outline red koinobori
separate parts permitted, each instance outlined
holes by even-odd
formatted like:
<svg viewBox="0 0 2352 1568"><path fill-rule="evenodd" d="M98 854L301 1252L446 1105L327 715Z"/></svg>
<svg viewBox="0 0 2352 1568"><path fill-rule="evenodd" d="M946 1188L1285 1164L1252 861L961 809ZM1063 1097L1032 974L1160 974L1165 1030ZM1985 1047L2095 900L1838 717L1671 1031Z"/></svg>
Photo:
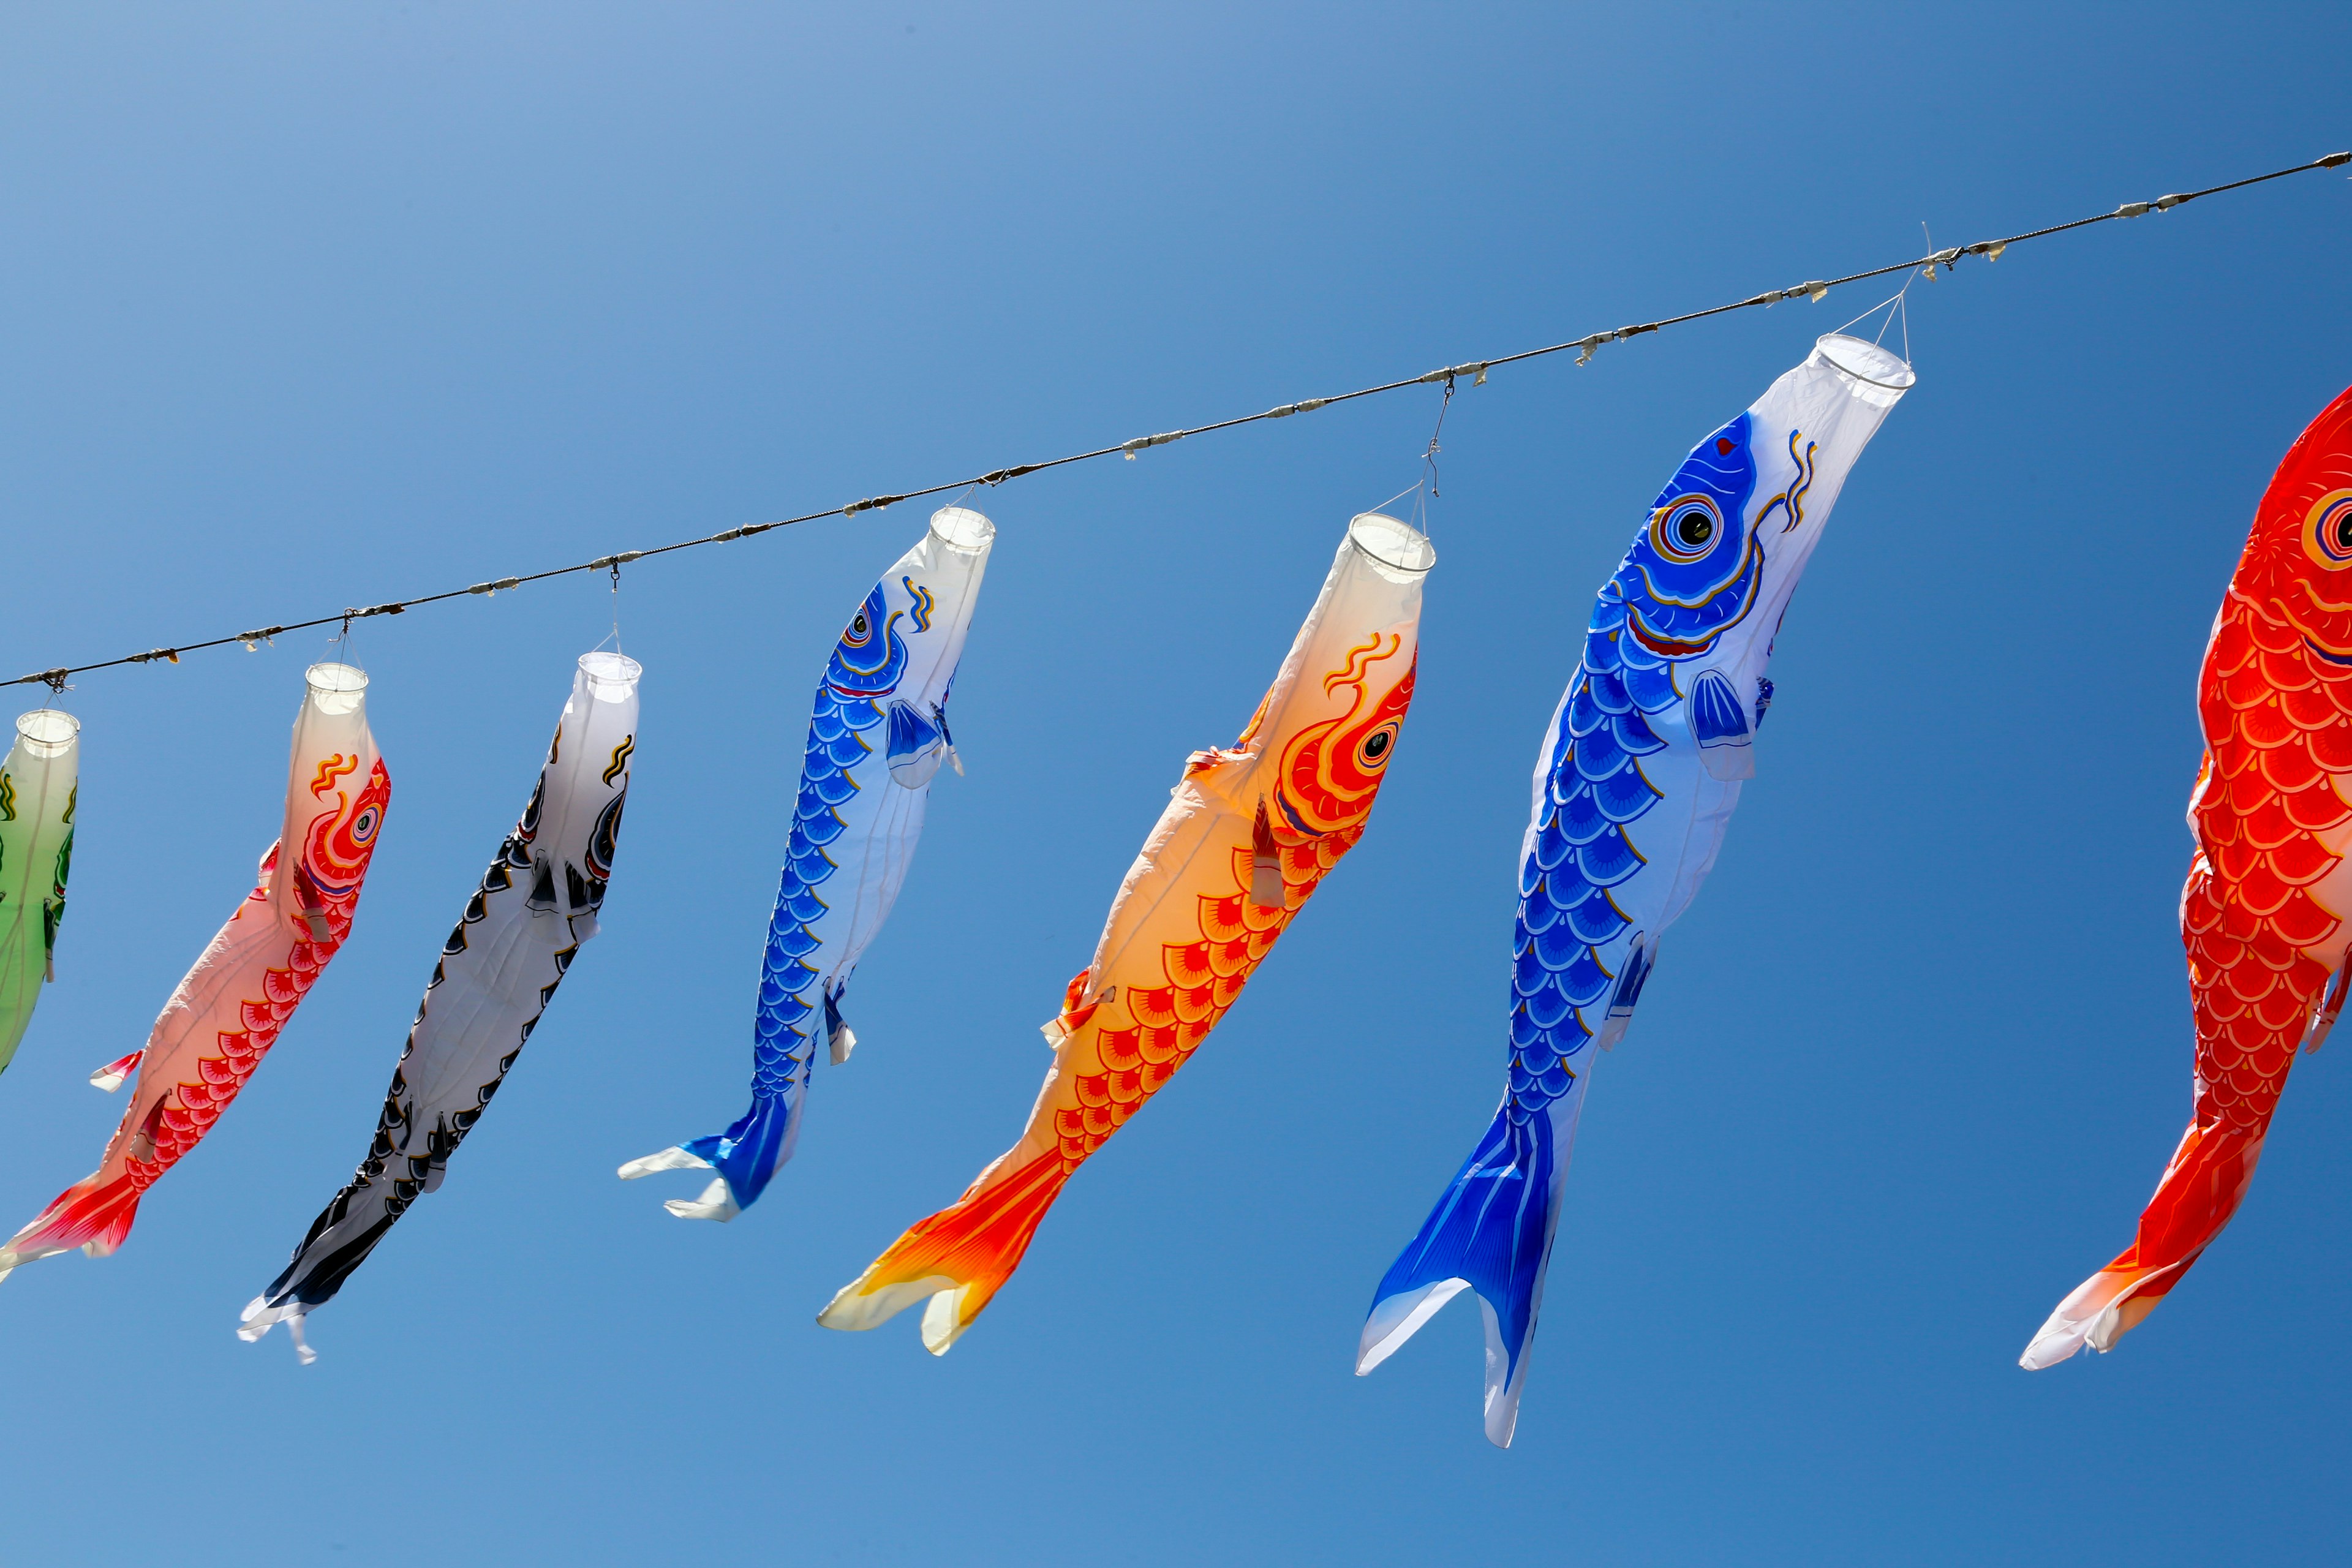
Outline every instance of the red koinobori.
<svg viewBox="0 0 2352 1568"><path fill-rule="evenodd" d="M388 801L390 782L368 726L364 705L365 674L352 665L322 662L308 670L305 700L295 727L282 836L261 859L259 879L172 994L143 1049L101 1068L90 1081L111 1091L135 1070L138 1082L97 1172L64 1192L0 1250L0 1273L78 1246L93 1258L113 1253L129 1234L143 1193L205 1135L242 1089L348 933Z"/></svg>
<svg viewBox="0 0 2352 1568"><path fill-rule="evenodd" d="M2230 1221L2249 1186L2298 1044L2315 1050L2342 1008L2352 934L2352 867L2344 853L2352 833L2352 389L2326 408L2288 451L2264 496L2212 633L2200 674L2198 706L2207 750L2189 810L2197 844L2180 905L2197 1039L2192 1120L2141 1217L2134 1243L2062 1301L2024 1352L2020 1364L2036 1370L2066 1359L2086 1343L2104 1352L2150 1312Z"/></svg>

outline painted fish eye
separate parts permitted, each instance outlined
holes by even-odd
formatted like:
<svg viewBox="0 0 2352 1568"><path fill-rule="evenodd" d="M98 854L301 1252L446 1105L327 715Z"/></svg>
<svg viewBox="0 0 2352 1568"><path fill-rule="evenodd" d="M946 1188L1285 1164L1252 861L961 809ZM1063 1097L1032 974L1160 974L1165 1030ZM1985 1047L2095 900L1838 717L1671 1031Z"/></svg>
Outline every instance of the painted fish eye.
<svg viewBox="0 0 2352 1568"><path fill-rule="evenodd" d="M856 615L845 635L845 640L854 645L862 645L869 638L871 631L869 619L862 607Z"/></svg>
<svg viewBox="0 0 2352 1568"><path fill-rule="evenodd" d="M1359 745L1359 760L1363 766L1375 768L1381 765L1391 748L1396 728L1391 724L1381 726L1365 738Z"/></svg>
<svg viewBox="0 0 2352 1568"><path fill-rule="evenodd" d="M351 833L356 841L364 843L372 837L377 824L377 818L374 810L371 808L361 813L354 820Z"/></svg>
<svg viewBox="0 0 2352 1568"><path fill-rule="evenodd" d="M1659 554L1671 563L1690 563L1706 555L1722 531L1722 521L1712 500L1701 495L1686 495L1660 507L1654 516L1651 531L1653 545Z"/></svg>
<svg viewBox="0 0 2352 1568"><path fill-rule="evenodd" d="M2305 548L2315 563L2334 572L2352 565L2352 489L2341 489L2324 495L2313 505L2305 521Z"/></svg>

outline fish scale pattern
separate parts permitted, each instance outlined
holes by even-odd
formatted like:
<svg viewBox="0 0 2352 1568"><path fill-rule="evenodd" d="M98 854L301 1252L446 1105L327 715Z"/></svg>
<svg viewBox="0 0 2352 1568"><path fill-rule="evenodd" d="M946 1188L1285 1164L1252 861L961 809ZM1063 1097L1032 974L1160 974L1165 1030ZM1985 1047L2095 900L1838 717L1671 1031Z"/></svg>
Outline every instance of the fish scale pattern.
<svg viewBox="0 0 2352 1568"><path fill-rule="evenodd" d="M1246 844L1231 850L1231 887L1198 895L1199 940L1161 945L1165 986L1128 988L1120 994L1135 1026L1098 1031L1096 1044L1102 1071L1080 1074L1073 1080L1078 1105L1055 1110L1055 1129L1064 1172L1073 1172L1173 1076L1216 1026L1289 922L1339 861L1361 838L1362 824L1321 835L1306 835L1279 819L1270 822L1283 884L1282 907L1259 906L1250 899L1255 853ZM1063 1022L1075 1031L1097 1011L1080 1004L1090 971L1080 971L1066 994Z"/></svg>
<svg viewBox="0 0 2352 1568"><path fill-rule="evenodd" d="M378 758L357 795L337 791L336 805L313 817L294 857L289 896L301 919L271 897L275 872L288 847L281 839L261 859L257 881L167 1004L155 1036L194 1007L208 1016L221 1003L188 994L226 965L229 985L251 984L253 991L234 1002L236 1028L215 1028L210 1046L168 1040L160 1049L156 1041L113 1068L139 1063L134 1103L110 1141L100 1171L68 1189L0 1249L0 1278L22 1262L81 1245L93 1256L109 1255L127 1237L142 1194L204 1139L251 1079L304 997L347 938L390 794L389 773ZM269 965L254 948L282 931L289 938L283 967ZM357 766L356 753L346 767L322 766L310 793L318 797ZM164 1073L184 1074L194 1068L149 1100L150 1086ZM141 1100L149 1108L133 1122Z"/></svg>
<svg viewBox="0 0 2352 1568"><path fill-rule="evenodd" d="M2028 1369L2053 1365L2086 1344L2106 1351L2169 1293L2232 1218L2249 1187L2299 1044L2314 1026L2343 936L2340 846L2352 817L2352 595L2344 574L2352 571L2352 392L2346 392L2315 420L2286 455L2263 498L2211 635L2200 675L2199 711L2207 749L2188 812L2196 844L2179 908L2196 1036L2192 1117L2138 1223L2132 1244L2060 1303L2020 1359Z"/></svg>
<svg viewBox="0 0 2352 1568"><path fill-rule="evenodd" d="M152 1160L131 1154L124 1168L132 1192L142 1193L200 1142L248 1081L298 1006L348 935L356 901L356 891L340 898L330 895L320 900L330 937L324 943L304 940L295 942L287 968L266 970L259 997L241 1003L241 1031L221 1031L216 1037L216 1053L197 1058L196 1082L182 1081L158 1104L144 1128L155 1152ZM267 919L268 884L278 853L274 850L262 864L260 883L238 912Z"/></svg>
<svg viewBox="0 0 2352 1568"><path fill-rule="evenodd" d="M2313 1001L2326 982L2326 969L2302 952L2335 933L2338 919L2315 900L2309 889L2341 862L2319 837L2352 820L2333 778L2352 773L2352 669L2319 660L2284 615L2233 594L2217 627L2200 683L2200 708L2210 747L2190 816L2200 844L2183 894L2182 921L2198 1029L2196 1125L2260 1137L2275 1108Z"/></svg>
<svg viewBox="0 0 2352 1568"><path fill-rule="evenodd" d="M1585 1019L1585 1011L1606 1003L1617 981L1601 955L1630 925L1610 893L1647 864L1626 831L1664 796L1642 772L1641 759L1665 748L1648 720L1679 701L1669 662L1627 632L1624 586L1612 578L1597 598L1580 667L1571 682L1547 774L1546 814L1536 832L1534 852L1523 865L1516 935L1507 1111L1512 1122L1524 1126L1569 1092L1576 1073L1571 1064L1597 1032Z"/></svg>
<svg viewBox="0 0 2352 1568"><path fill-rule="evenodd" d="M810 962L823 944L811 927L828 909L817 891L836 868L825 851L846 828L837 811L860 790L850 770L874 752L865 735L882 723L887 710L872 698L842 695L826 680L818 685L784 867L764 957L755 1014L753 1095L782 1100L805 1080L814 1054L814 1027L808 1023L823 999L811 997L819 972Z"/></svg>
<svg viewBox="0 0 2352 1568"><path fill-rule="evenodd" d="M286 968L266 968L259 987L262 995L240 1002L240 1030L217 1032L216 1053L199 1056L195 1082L182 1081L158 1101L142 1129L155 1150L152 1160L134 1153L126 1161L125 1173L133 1193L142 1193L205 1137L256 1071L299 1004L349 934L360 891L358 879L342 886L309 874L307 865L297 874L306 883L328 933L326 942L300 939L293 943ZM379 759L358 795L320 816L313 826L312 839L350 817L383 809L389 797L389 774ZM284 846L279 845L263 858L257 886L238 909L238 917L268 918L269 881ZM357 863L363 878L371 839ZM320 848L314 842L309 849L315 859Z"/></svg>

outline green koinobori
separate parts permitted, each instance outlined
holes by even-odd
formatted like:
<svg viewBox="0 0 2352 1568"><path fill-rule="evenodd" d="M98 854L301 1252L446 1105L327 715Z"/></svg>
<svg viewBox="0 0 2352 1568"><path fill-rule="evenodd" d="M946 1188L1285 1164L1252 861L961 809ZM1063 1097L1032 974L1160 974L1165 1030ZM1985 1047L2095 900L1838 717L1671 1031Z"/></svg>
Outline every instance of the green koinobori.
<svg viewBox="0 0 2352 1568"><path fill-rule="evenodd" d="M18 718L16 742L0 767L0 1071L6 1068L28 1026L44 982L54 977L52 953L64 910L71 853L77 787L79 721L56 709L40 709Z"/></svg>

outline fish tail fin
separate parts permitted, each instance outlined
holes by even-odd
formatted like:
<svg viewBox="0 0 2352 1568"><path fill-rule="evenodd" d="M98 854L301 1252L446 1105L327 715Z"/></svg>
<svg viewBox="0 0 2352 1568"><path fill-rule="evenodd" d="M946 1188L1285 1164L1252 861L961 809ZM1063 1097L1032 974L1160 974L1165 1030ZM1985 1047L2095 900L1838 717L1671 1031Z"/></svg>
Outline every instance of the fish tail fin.
<svg viewBox="0 0 2352 1568"><path fill-rule="evenodd" d="M2140 1218L2134 1243L2062 1300L2020 1357L2020 1366L2038 1371L2069 1358L2086 1345L2103 1353L2146 1318L2185 1274L2235 1213L2257 1166L2267 1128L2263 1126L2191 1124Z"/></svg>
<svg viewBox="0 0 2352 1568"><path fill-rule="evenodd" d="M1070 1170L1056 1149L1013 1166L1011 1154L992 1164L955 1204L916 1223L828 1303L816 1321L830 1329L872 1329L919 1301L929 1300L920 1328L924 1346L935 1355L944 1354L1017 1268L1040 1222L1068 1180Z"/></svg>
<svg viewBox="0 0 2352 1568"><path fill-rule="evenodd" d="M1485 1422L1487 1437L1497 1447L1510 1446L1558 1214L1559 1188L1552 1122L1547 1112L1515 1120L1515 1105L1507 1098L1474 1152L1435 1205L1418 1234L1391 1266L1378 1289L1360 1340L1357 1373L1367 1374L1404 1343L1454 1296L1467 1288L1481 1302L1486 1340Z"/></svg>
<svg viewBox="0 0 2352 1568"><path fill-rule="evenodd" d="M664 1205L676 1217L729 1222L756 1201L779 1169L792 1157L799 1131L799 1094L755 1096L752 1107L723 1133L699 1138L622 1164L616 1174L625 1181L672 1170L711 1169L718 1173L698 1199L668 1199Z"/></svg>
<svg viewBox="0 0 2352 1568"><path fill-rule="evenodd" d="M236 1333L239 1339L249 1343L259 1342L272 1327L281 1322L285 1324L299 1364L307 1366L316 1363L318 1352L308 1344L303 1331L309 1305L296 1299L273 1307L266 1295L254 1298L242 1311Z"/></svg>
<svg viewBox="0 0 2352 1568"><path fill-rule="evenodd" d="M106 1257L117 1249L131 1232L143 1189L127 1170L114 1174L95 1173L65 1191L0 1249L0 1278L25 1263L55 1255L79 1246L88 1257Z"/></svg>

